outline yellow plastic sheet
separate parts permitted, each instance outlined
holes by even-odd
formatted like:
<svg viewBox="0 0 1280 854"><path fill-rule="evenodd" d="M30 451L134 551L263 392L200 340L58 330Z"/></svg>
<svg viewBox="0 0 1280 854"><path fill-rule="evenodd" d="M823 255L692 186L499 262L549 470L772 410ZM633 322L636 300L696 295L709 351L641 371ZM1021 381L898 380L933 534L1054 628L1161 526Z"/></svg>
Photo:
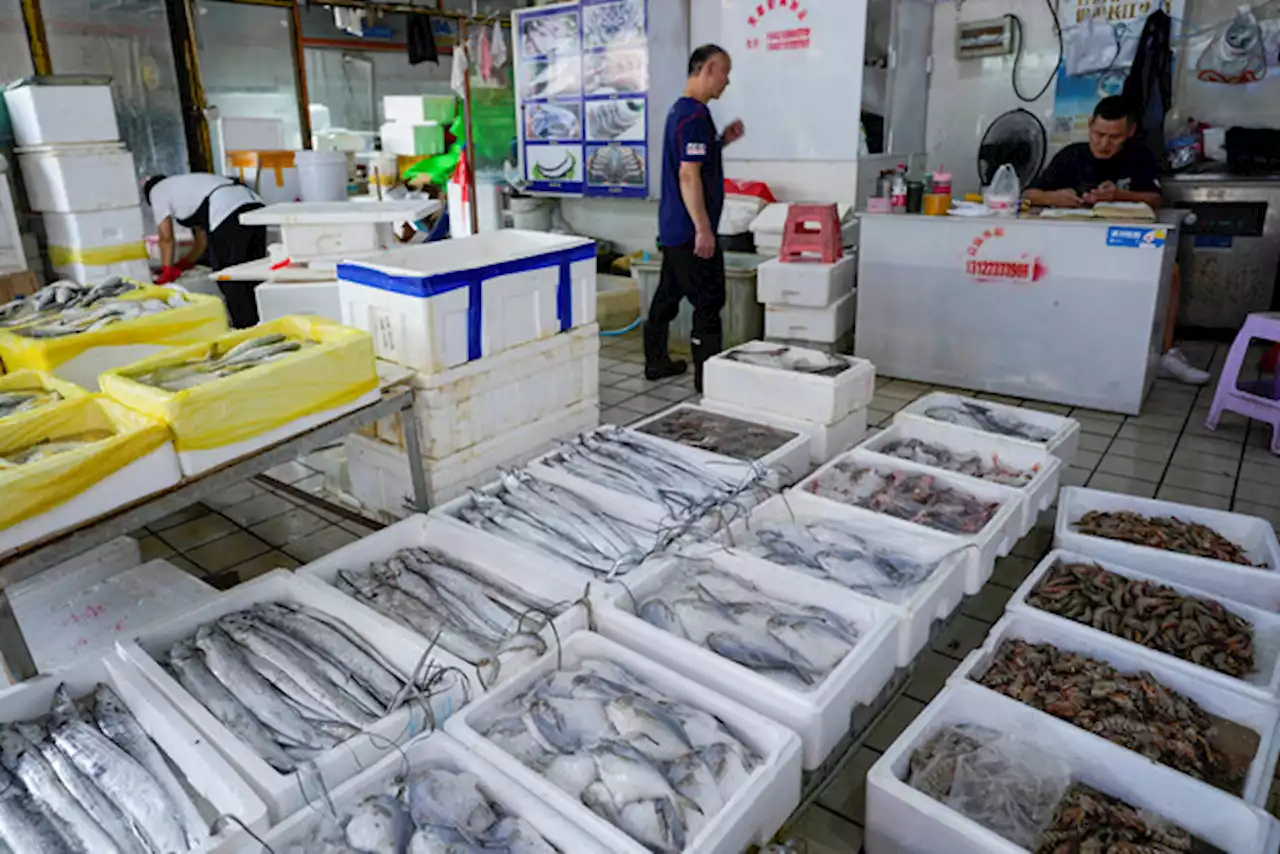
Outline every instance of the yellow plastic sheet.
<svg viewBox="0 0 1280 854"><path fill-rule="evenodd" d="M52 509L83 492L95 484L164 445L172 437L164 425L99 396L85 396L63 406L47 407L36 411L33 418L0 420L0 458L41 443L55 442L79 435L110 430L110 437L30 463L0 470L0 530Z"/></svg>
<svg viewBox="0 0 1280 854"><path fill-rule="evenodd" d="M77 264L89 266L104 266L138 260L147 260L148 256L145 243L140 242L133 244L124 244L113 246L76 249L70 247L52 246L48 247L50 262L56 268Z"/></svg>
<svg viewBox="0 0 1280 854"><path fill-rule="evenodd" d="M240 442L286 425L297 419L348 404L379 386L372 342L369 334L316 317L289 316L193 346L168 351L104 373L99 380L104 393L120 403L170 426L178 451L209 450ZM214 350L221 354L245 340L275 333L283 334L292 339L316 341L318 345L269 363L174 393L130 379L169 364L208 357Z"/></svg>
<svg viewBox="0 0 1280 854"><path fill-rule="evenodd" d="M43 372L22 370L8 375L0 375L0 394L23 391L35 391L58 392L63 400L48 405L53 406L63 405L67 402L85 397L89 394L78 385ZM47 407L39 408L19 413L0 420L4 424L12 423L17 419L26 419L36 415Z"/></svg>
<svg viewBox="0 0 1280 854"><path fill-rule="evenodd" d="M219 298L201 294L186 294L188 305L103 327L98 330L54 338L28 338L0 328L0 357L8 371L28 369L54 373L59 366L93 348L145 344L176 346L190 344L225 333L227 326L225 307ZM149 286L121 295L121 300L166 299L177 292L168 288Z"/></svg>

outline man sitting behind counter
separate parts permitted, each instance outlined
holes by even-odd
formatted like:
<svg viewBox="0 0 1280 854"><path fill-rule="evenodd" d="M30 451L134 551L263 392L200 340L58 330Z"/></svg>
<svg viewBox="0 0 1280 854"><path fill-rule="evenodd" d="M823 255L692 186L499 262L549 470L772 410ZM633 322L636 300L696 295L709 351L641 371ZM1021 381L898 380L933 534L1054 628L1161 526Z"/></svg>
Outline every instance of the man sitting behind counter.
<svg viewBox="0 0 1280 854"><path fill-rule="evenodd" d="M1148 148L1132 140L1137 124L1129 103L1119 95L1102 99L1096 106L1090 121L1088 143L1074 143L1063 148L1025 191L1024 198L1033 206L1075 208L1106 202L1144 202L1157 211L1162 205L1157 161ZM1173 343L1179 304L1179 278L1175 270L1160 364L1166 374L1189 384L1199 385L1209 381L1210 374L1193 366Z"/></svg>
<svg viewBox="0 0 1280 854"><path fill-rule="evenodd" d="M1132 140L1137 126L1129 103L1118 95L1102 99L1096 106L1090 121L1088 143L1072 143L1061 150L1031 184L1023 195L1033 206L1076 208L1103 202L1145 202L1155 210L1162 206L1157 160L1146 147Z"/></svg>

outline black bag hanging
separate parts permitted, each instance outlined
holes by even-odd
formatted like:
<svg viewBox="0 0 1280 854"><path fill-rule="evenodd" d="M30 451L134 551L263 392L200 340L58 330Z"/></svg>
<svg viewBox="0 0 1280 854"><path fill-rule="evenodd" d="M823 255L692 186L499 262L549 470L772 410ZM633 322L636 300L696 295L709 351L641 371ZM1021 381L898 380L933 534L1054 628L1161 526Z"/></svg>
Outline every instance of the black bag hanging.
<svg viewBox="0 0 1280 854"><path fill-rule="evenodd" d="M410 65L415 65L425 62L439 63L439 57L430 17L425 15L412 14L407 17L407 44L409 61Z"/></svg>

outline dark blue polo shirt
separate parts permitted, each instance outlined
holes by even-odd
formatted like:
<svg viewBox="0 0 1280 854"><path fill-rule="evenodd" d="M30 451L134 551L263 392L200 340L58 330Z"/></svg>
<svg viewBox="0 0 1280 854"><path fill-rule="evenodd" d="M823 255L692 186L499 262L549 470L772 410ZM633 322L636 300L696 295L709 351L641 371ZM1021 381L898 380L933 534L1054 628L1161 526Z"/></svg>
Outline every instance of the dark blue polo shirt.
<svg viewBox="0 0 1280 854"><path fill-rule="evenodd" d="M680 194L679 173L681 163L690 162L702 164L701 177L705 203L713 230L718 227L725 196L721 145L714 121L707 106L692 98L682 97L673 104L666 121L659 220L659 240L665 246L677 246L693 243L696 229Z"/></svg>

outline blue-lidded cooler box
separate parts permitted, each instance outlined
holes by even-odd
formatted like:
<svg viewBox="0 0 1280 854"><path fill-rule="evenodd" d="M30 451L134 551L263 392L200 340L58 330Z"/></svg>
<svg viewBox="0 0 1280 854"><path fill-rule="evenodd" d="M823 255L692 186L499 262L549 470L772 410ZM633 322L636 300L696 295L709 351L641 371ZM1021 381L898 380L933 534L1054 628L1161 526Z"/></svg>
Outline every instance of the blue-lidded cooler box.
<svg viewBox="0 0 1280 854"><path fill-rule="evenodd" d="M535 232L504 230L463 238L393 250L366 261L346 262L338 266L343 323L372 333L377 357L431 374L596 321L596 247L591 239Z"/></svg>

